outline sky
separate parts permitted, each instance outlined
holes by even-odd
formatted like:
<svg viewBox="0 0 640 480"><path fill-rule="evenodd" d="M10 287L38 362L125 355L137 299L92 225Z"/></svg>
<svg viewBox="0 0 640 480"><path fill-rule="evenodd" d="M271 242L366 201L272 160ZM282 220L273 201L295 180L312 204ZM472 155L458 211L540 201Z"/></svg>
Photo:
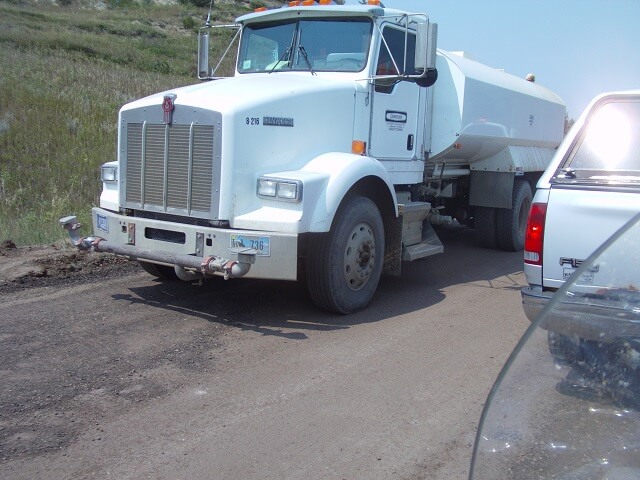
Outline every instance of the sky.
<svg viewBox="0 0 640 480"><path fill-rule="evenodd" d="M609 90L640 89L640 0L390 0L382 0L385 7L428 13L431 22L438 23L438 47L446 50L465 51L475 60L523 78L529 73L535 73L537 82L555 92L566 104L569 117L577 119L593 97ZM354 0L347 0L347 3L359 3Z"/></svg>

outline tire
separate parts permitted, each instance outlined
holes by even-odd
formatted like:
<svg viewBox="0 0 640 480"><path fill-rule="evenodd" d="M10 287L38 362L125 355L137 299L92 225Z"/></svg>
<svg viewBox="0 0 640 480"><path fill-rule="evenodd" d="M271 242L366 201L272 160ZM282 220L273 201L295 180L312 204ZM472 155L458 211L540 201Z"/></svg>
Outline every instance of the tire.
<svg viewBox="0 0 640 480"><path fill-rule="evenodd" d="M173 281L178 281L179 279L177 276L173 267L162 265L141 261L139 261L140 266L148 273L153 276L157 278L162 280Z"/></svg>
<svg viewBox="0 0 640 480"><path fill-rule="evenodd" d="M478 244L482 246L482 247L495 249L498 245L497 238L497 230L496 226L497 222L497 213L495 208L489 207L475 207L474 218L474 227Z"/></svg>
<svg viewBox="0 0 640 480"><path fill-rule="evenodd" d="M571 339L569 336L549 331L548 334L548 346L550 354L553 356L555 363L563 365L571 365L582 360L582 355L579 344Z"/></svg>
<svg viewBox="0 0 640 480"><path fill-rule="evenodd" d="M513 187L512 204L512 209L498 209L497 216L497 235L498 247L503 250L510 251L519 251L523 250L524 246L527 223L528 216L532 201L532 191L528 182L524 180L516 180Z"/></svg>
<svg viewBox="0 0 640 480"><path fill-rule="evenodd" d="M383 220L378 209L372 200L359 196L353 196L345 199L336 214L330 232L312 235L309 240L306 267L306 278L308 291L314 303L320 308L333 313L348 314L360 310L369 304L376 290L382 272L385 244Z"/></svg>

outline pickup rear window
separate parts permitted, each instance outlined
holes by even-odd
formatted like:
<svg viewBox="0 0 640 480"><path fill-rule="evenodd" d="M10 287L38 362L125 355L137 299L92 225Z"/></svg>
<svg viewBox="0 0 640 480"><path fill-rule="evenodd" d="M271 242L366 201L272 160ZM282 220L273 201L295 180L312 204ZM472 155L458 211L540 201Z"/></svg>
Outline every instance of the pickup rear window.
<svg viewBox="0 0 640 480"><path fill-rule="evenodd" d="M640 98L629 97L623 100L605 100L591 112L583 129L578 136L576 143L565 161L556 172L552 181L556 183L601 184L640 184Z"/></svg>

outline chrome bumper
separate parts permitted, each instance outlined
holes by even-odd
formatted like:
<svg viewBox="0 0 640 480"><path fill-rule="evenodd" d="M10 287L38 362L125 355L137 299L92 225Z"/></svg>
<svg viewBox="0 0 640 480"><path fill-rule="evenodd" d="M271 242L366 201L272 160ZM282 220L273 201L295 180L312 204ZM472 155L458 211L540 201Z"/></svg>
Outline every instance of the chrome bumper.
<svg viewBox="0 0 640 480"><path fill-rule="evenodd" d="M538 321L540 327L546 330L587 340L609 343L632 338L640 338L640 324L639 293L635 291L621 291L614 297L609 296L583 295L568 293L563 297L555 299L553 305L537 320L538 316L555 294L550 292L533 291L528 286L521 290L523 306L527 318L531 321ZM630 304L636 305L630 309Z"/></svg>
<svg viewBox="0 0 640 480"><path fill-rule="evenodd" d="M92 208L92 215L94 236L82 237L77 233L79 226L73 217L65 217L59 221L69 233L73 243L80 248L112 253L137 260L177 267L177 273L182 268L201 275L222 275L228 278L242 276L257 278L285 280L297 280L298 235L294 234L229 229L177 223L123 215L100 208ZM269 243L268 252L261 252L242 246L234 245L234 239L258 238ZM163 232L160 236L149 235L149 232ZM174 234L178 234L180 240L176 242Z"/></svg>
<svg viewBox="0 0 640 480"><path fill-rule="evenodd" d="M524 287L521 291L523 310L529 321L533 322L545 306L553 296L553 292L547 292L535 291L528 287Z"/></svg>

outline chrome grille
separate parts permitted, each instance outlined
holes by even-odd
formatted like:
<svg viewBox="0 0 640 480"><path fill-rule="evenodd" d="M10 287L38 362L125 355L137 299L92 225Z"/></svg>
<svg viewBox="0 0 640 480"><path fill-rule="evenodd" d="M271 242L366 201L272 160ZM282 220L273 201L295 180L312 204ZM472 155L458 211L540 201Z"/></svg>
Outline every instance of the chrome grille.
<svg viewBox="0 0 640 480"><path fill-rule="evenodd" d="M214 127L205 125L178 125L152 124L144 123L127 123L126 142L126 201L128 205L155 211L182 213L191 216L195 211L202 214L211 212L214 148Z"/></svg>

